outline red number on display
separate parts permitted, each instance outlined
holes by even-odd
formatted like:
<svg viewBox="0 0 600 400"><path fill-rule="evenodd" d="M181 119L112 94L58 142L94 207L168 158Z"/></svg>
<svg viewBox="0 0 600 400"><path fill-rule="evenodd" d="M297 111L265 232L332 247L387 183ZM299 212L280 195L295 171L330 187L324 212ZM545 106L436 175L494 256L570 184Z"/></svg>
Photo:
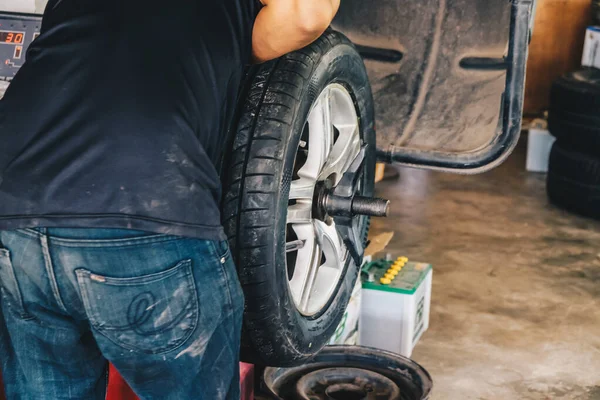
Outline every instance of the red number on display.
<svg viewBox="0 0 600 400"><path fill-rule="evenodd" d="M23 43L24 35L25 34L21 33L7 32L5 37L4 42L8 43L21 44Z"/></svg>

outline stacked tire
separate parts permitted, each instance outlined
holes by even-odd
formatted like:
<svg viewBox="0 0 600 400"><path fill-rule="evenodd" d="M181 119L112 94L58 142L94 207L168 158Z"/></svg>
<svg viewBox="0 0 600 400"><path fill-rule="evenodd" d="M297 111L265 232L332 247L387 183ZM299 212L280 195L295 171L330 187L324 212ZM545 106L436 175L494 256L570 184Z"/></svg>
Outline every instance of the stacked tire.
<svg viewBox="0 0 600 400"><path fill-rule="evenodd" d="M592 0L592 21L594 25L600 25L600 0Z"/></svg>
<svg viewBox="0 0 600 400"><path fill-rule="evenodd" d="M592 68L583 69L564 75L554 83L551 93L551 103L548 122L550 132L557 138L550 156L547 184L547 191L550 201L557 206L584 216L600 219L600 70Z"/></svg>

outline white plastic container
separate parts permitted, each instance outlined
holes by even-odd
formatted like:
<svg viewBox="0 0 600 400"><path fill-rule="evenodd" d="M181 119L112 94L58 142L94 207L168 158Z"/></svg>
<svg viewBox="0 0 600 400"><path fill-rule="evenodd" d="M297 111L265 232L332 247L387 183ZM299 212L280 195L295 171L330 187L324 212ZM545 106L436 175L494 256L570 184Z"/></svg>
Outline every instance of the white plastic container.
<svg viewBox="0 0 600 400"><path fill-rule="evenodd" d="M591 26L587 28L582 59L582 66L600 68L600 27Z"/></svg>
<svg viewBox="0 0 600 400"><path fill-rule="evenodd" d="M2 0L0 3L0 12L7 12L28 13L35 13L36 9L36 4L35 0Z"/></svg>
<svg viewBox="0 0 600 400"><path fill-rule="evenodd" d="M535 120L531 125L528 135L528 141L526 169L531 172L542 172L544 173L548 171L549 158L552 146L556 139L552 136L548 130L546 121L542 120Z"/></svg>
<svg viewBox="0 0 600 400"><path fill-rule="evenodd" d="M375 266L368 271L371 278L368 282L363 282L361 313L359 328L359 341L360 345L386 350L405 356L410 357L415 346L429 326L432 280L432 266L428 264L408 262L389 284L384 278L382 283L381 279L393 263L389 262L380 267Z"/></svg>

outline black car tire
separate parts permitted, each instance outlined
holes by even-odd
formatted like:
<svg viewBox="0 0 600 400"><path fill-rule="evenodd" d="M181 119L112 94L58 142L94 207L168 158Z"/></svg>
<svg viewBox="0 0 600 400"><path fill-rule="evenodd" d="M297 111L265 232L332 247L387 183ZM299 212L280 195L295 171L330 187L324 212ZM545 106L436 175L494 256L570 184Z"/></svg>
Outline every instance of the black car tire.
<svg viewBox="0 0 600 400"><path fill-rule="evenodd" d="M597 26L600 25L600 0L593 0L592 3L592 24Z"/></svg>
<svg viewBox="0 0 600 400"><path fill-rule="evenodd" d="M332 83L340 83L352 95L358 116L361 140L367 147L361 195L372 196L374 187L375 153L374 112L372 95L364 63L352 43L342 34L329 30L319 39L307 48L287 55L280 59L260 65L250 78L242 95L245 100L234 124L232 151L224 165L230 166L224 169L223 223L238 267L238 273L246 298L242 346L242 358L247 361L270 366L291 366L300 364L318 352L330 339L344 314L359 272L359 267L350 256L335 293L323 311L311 317L303 316L297 309L290 294L286 264L286 223L289 193L296 156L307 118L313 104L325 87ZM369 222L367 217L359 217L362 236L366 242Z"/></svg>
<svg viewBox="0 0 600 400"><path fill-rule="evenodd" d="M600 158L582 152L574 148L557 141L553 146L550 157L549 168L547 179L547 193L551 202L560 207L583 216L600 219Z"/></svg>
<svg viewBox="0 0 600 400"><path fill-rule="evenodd" d="M600 70L592 68L584 68L574 72L566 74L555 81L551 91L550 107L548 119L548 125L550 132L564 143L596 152L600 152Z"/></svg>

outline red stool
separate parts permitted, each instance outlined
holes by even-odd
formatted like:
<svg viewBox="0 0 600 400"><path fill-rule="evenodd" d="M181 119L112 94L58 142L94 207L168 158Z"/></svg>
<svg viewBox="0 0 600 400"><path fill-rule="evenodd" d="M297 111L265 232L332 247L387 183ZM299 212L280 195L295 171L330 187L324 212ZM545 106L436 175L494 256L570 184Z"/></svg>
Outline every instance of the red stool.
<svg viewBox="0 0 600 400"><path fill-rule="evenodd" d="M106 400L139 400L135 394L113 366L110 364L109 375L109 382L108 386Z"/></svg>
<svg viewBox="0 0 600 400"><path fill-rule="evenodd" d="M115 368L111 364L109 372L109 382L107 394L107 400L139 400L138 398L123 379ZM240 363L241 400L254 400L254 366L249 364Z"/></svg>
<svg viewBox="0 0 600 400"><path fill-rule="evenodd" d="M134 393L111 364L109 371L109 383L107 393L107 399L112 400L139 400L137 396ZM0 375L0 400L7 400L4 391L4 386Z"/></svg>
<svg viewBox="0 0 600 400"><path fill-rule="evenodd" d="M107 393L107 400L139 400L139 399L123 379L115 368L111 364L109 371L109 383ZM249 364L240 363L241 387L241 400L254 400L254 366ZM0 400L6 400L6 399L3 389L2 379L0 375Z"/></svg>

